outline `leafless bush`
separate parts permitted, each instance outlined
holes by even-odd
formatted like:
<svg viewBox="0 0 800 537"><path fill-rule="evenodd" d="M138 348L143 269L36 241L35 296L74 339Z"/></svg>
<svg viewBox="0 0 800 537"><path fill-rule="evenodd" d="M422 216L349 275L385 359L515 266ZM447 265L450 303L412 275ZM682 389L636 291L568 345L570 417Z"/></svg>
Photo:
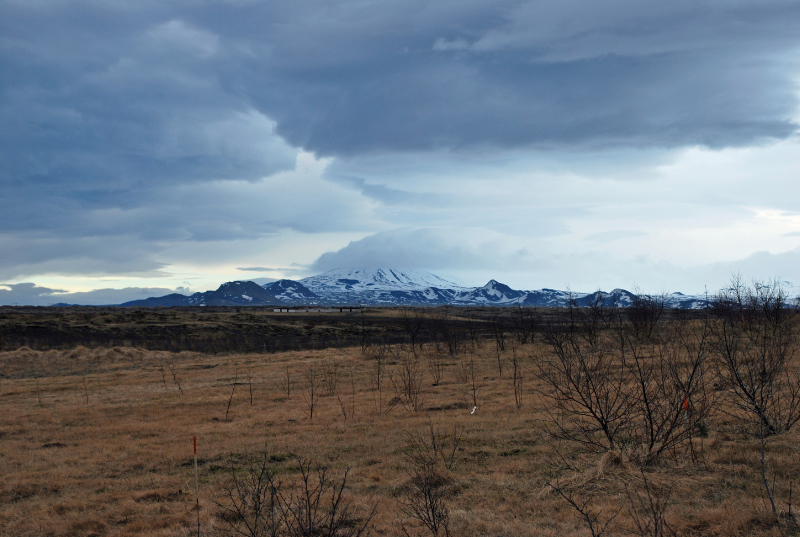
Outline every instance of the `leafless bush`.
<svg viewBox="0 0 800 537"><path fill-rule="evenodd" d="M515 407L520 410L521 406L522 384L524 379L523 375L522 366L518 357L516 348L512 346L512 380L515 403Z"/></svg>
<svg viewBox="0 0 800 537"><path fill-rule="evenodd" d="M495 339L497 353L505 350L506 330L505 324L500 317L499 313L494 313L491 318L492 331Z"/></svg>
<svg viewBox="0 0 800 537"><path fill-rule="evenodd" d="M450 356L454 356L458 354L463 347L464 335L452 321L450 313L446 307L429 312L430 324L434 339L434 344L437 351L441 351L446 350Z"/></svg>
<svg viewBox="0 0 800 537"><path fill-rule="evenodd" d="M716 398L710 383L707 360L709 354L708 341L708 327L706 322L699 326L672 322L666 338L654 343L643 343L634 336L627 339L627 352L624 367L628 371L632 386L633 409L629 435L636 444L636 456L644 465L688 441L706 428L716 404Z"/></svg>
<svg viewBox="0 0 800 537"><path fill-rule="evenodd" d="M226 534L241 535L251 537L278 537L283 535L283 517L279 502L279 495L281 484L277 479L277 469L270 463L268 453L265 451L260 453L256 461L249 464L244 472L238 471L231 459L230 466L230 480L223 489L224 502L214 502L222 511L221 519L228 525L219 529Z"/></svg>
<svg viewBox="0 0 800 537"><path fill-rule="evenodd" d="M549 482L548 485L568 503L580 516L586 524L590 531L592 537L600 537L605 533L612 521L616 518L620 511L619 509L611 516L606 518L604 522L601 521L602 512L590 509L589 505L593 498L582 501L573 494L565 491L556 480L555 484Z"/></svg>
<svg viewBox="0 0 800 537"><path fill-rule="evenodd" d="M430 533L431 537L437 537L443 533L445 537L450 537L450 522L449 509L445 498L450 480L439 472L435 468L428 465L416 467L409 472L410 478L410 485L403 495L399 502L401 510L405 516L421 523ZM401 528L406 536L411 537L404 523Z"/></svg>
<svg viewBox="0 0 800 537"><path fill-rule="evenodd" d="M431 376L433 386L437 386L441 383L444 361L442 355L434 351L427 353L427 368Z"/></svg>
<svg viewBox="0 0 800 537"><path fill-rule="evenodd" d="M480 335L480 321L474 316L470 315L467 320L467 332L472 350L476 350L482 346L482 343Z"/></svg>
<svg viewBox="0 0 800 537"><path fill-rule="evenodd" d="M183 394L182 386L177 376L176 370L173 363L169 361L168 366L169 370L172 376L173 382L179 391L179 392L182 396Z"/></svg>
<svg viewBox="0 0 800 537"><path fill-rule="evenodd" d="M355 382L352 368L350 368L349 375L349 381L350 392L343 398L342 396L337 394L337 399L339 403L342 414L345 420L355 418L355 412L356 402L355 393L356 391L355 386ZM349 401L347 400L349 395Z"/></svg>
<svg viewBox="0 0 800 537"><path fill-rule="evenodd" d="M322 381L321 377L315 369L313 365L309 365L305 372L305 380L302 393L305 406L304 410L309 419L313 420L314 412L318 406Z"/></svg>
<svg viewBox="0 0 800 537"><path fill-rule="evenodd" d="M411 353L398 351L398 365L390 376L390 381L392 385L397 399L407 410L416 412L419 408L421 402L420 398L422 383L422 371L418 357Z"/></svg>
<svg viewBox="0 0 800 537"><path fill-rule="evenodd" d="M588 343L579 338L571 328L551 327L546 336L552 350L551 357L535 360L538 376L545 386L543 395L555 404L553 409L546 409L559 436L605 450L616 448L621 434L628 426L635 402L629 386L627 370L619 364L619 359L609 349L590 339Z"/></svg>
<svg viewBox="0 0 800 537"><path fill-rule="evenodd" d="M336 396L339 378L340 368L338 360L326 359L323 367L325 390L327 396Z"/></svg>
<svg viewBox="0 0 800 537"><path fill-rule="evenodd" d="M464 439L464 428L455 423L449 432L435 427L429 418L427 431L418 434L408 433L409 440L406 449L406 455L416 468L427 466L435 466L440 463L448 470L452 470L456 463L456 455Z"/></svg>
<svg viewBox="0 0 800 537"><path fill-rule="evenodd" d="M223 489L224 502L215 502L221 510L220 519L227 524L219 530L227 534L255 537L356 537L369 534L369 527L377 509L377 504L363 518L350 500L345 497L349 468L345 470L341 479L332 478L327 467L309 459L296 458L298 479L283 482L279 479L280 469L264 451L242 471L237 469L232 461L229 481Z"/></svg>
<svg viewBox="0 0 800 537"><path fill-rule="evenodd" d="M645 537L663 537L667 535L676 535L675 530L666 522L666 513L669 506L672 489L668 486L657 486L649 481L643 469L640 470L645 490L641 493L625 485L626 495L630 506L628 510L640 536Z"/></svg>
<svg viewBox="0 0 800 537"><path fill-rule="evenodd" d="M478 395L480 391L484 386L485 382L478 371L474 353L470 353L466 361L467 372L468 376L468 390L473 403L473 411L477 406Z"/></svg>
<svg viewBox="0 0 800 537"><path fill-rule="evenodd" d="M283 386L285 390L287 396L287 400L290 398L292 383L290 366L287 364L284 371Z"/></svg>
<svg viewBox="0 0 800 537"><path fill-rule="evenodd" d="M383 414L384 410L383 391L386 372L386 362L389 350L386 346L382 345L377 347L372 354L373 362L371 369L371 376L370 380L378 414Z"/></svg>
<svg viewBox="0 0 800 537"><path fill-rule="evenodd" d="M401 314L402 323L412 352L416 353L417 349L422 347L422 334L425 322L425 318L423 310L419 309L408 310L404 309Z"/></svg>
<svg viewBox="0 0 800 537"><path fill-rule="evenodd" d="M523 345L533 340L533 336L537 322L535 311L533 308L523 307L521 303L518 303L514 316L513 326L514 336L519 344Z"/></svg>
<svg viewBox="0 0 800 537"><path fill-rule="evenodd" d="M664 313L666 301L666 296L662 294L653 296L642 294L638 288L634 288L634 296L632 304L624 310L634 334L637 339L644 340L653 336L656 330L659 325L659 321Z"/></svg>
<svg viewBox="0 0 800 537"><path fill-rule="evenodd" d="M235 392L238 381L238 368L235 371L234 381L233 379L230 395L227 402L225 416L225 421L227 421Z"/></svg>
<svg viewBox="0 0 800 537"><path fill-rule="evenodd" d="M797 352L798 338L796 319L798 312L798 302L791 303L779 282L744 284L739 277L734 277L729 288L719 293L714 305L715 321L712 325L715 354L724 385L730 389L733 401L742 419L753 416L762 423L768 436L787 431L800 420L800 375L789 370L788 363Z"/></svg>
<svg viewBox="0 0 800 537"><path fill-rule="evenodd" d="M674 322L664 338L654 338L652 330L645 339L645 333L627 323L613 331L596 329L596 314L589 315L570 327L552 330L546 335L552 350L551 358L536 361L539 378L543 380L546 388L544 395L555 403L553 411L547 410L560 436L605 450L620 448L632 449L631 455L646 465L668 452L676 454L676 450L706 428L715 402L707 362L709 351L707 325Z"/></svg>
<svg viewBox="0 0 800 537"><path fill-rule="evenodd" d="M357 537L369 534L369 527L377 509L377 503L364 518L359 518L358 512L350 501L344 496L349 469L345 469L341 480L332 478L327 467L309 459L297 458L299 477L298 481L289 486L285 486L278 491L279 504L288 537Z"/></svg>

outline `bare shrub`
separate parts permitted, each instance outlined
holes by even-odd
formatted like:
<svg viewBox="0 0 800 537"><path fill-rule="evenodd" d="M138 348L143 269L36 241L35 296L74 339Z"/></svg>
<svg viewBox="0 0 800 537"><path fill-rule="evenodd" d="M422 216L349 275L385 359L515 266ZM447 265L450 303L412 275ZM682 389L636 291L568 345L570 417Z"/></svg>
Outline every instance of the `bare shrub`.
<svg viewBox="0 0 800 537"><path fill-rule="evenodd" d="M319 402L322 380L321 376L315 369L313 365L309 365L304 374L303 398L305 405L304 410L309 419L313 420L314 413L317 407Z"/></svg>
<svg viewBox="0 0 800 537"><path fill-rule="evenodd" d="M538 375L546 387L543 395L555 403L553 410L546 409L559 436L605 450L621 448L632 450L631 456L645 465L667 453L677 454L676 450L706 428L716 401L708 372L708 324L672 323L671 331L664 328L664 337L654 337L654 328L635 327L622 318L613 331L605 330L607 319L600 308L572 312L570 326L554 328L546 334L553 353L549 358L537 360Z"/></svg>
<svg viewBox="0 0 800 537"><path fill-rule="evenodd" d="M638 339L636 334L653 333L652 329L642 332L633 331L633 337L627 338L627 351L624 363L632 383L633 408L630 435L636 446L636 458L645 465L692 439L698 432L706 428L716 404L716 397L709 381L707 358L709 354L707 322L697 325L673 323L667 337L657 342L645 343Z"/></svg>
<svg viewBox="0 0 800 537"><path fill-rule="evenodd" d="M661 486L653 484L647 477L643 469L640 470L644 491L640 492L632 489L625 485L626 495L630 506L628 511L640 536L645 537L663 537L669 535L676 535L675 530L666 522L666 515L672 492L671 486Z"/></svg>
<svg viewBox="0 0 800 537"><path fill-rule="evenodd" d="M385 345L380 345L375 348L372 353L373 363L371 369L371 374L370 381L377 411L379 415L384 413L384 396L383 392L386 372L386 362L389 351Z"/></svg>
<svg viewBox="0 0 800 537"><path fill-rule="evenodd" d="M720 292L712 308L717 317L712 325L714 340L713 346L722 380L730 392L741 419L753 416L764 425L767 436L790 430L800 419L800 375L789 370L788 363L797 352L798 334L795 323L798 312L798 302L791 303L779 281L764 283L756 281L746 286L739 277L733 277L729 288Z"/></svg>
<svg viewBox="0 0 800 537"><path fill-rule="evenodd" d="M554 403L554 408L546 411L559 436L605 450L616 448L621 434L628 426L635 402L629 386L627 370L619 364L619 360L607 347L599 344L596 338L589 338L588 342L581 339L571 326L566 328L551 326L545 337L553 350L550 358L536 359L537 375L544 385L543 395Z"/></svg>
<svg viewBox="0 0 800 537"><path fill-rule="evenodd" d="M412 353L398 351L398 363L390 378L396 397L399 402L406 410L416 412L420 407L421 401L420 397L422 384L422 371L419 358Z"/></svg>
<svg viewBox="0 0 800 537"><path fill-rule="evenodd" d="M433 422L429 418L427 430L420 433L408 433L409 440L405 451L406 455L415 467L434 466L440 463L448 470L452 470L456 463L456 455L464 439L464 427L454 423L452 429L448 431L434 427Z"/></svg>
<svg viewBox="0 0 800 537"><path fill-rule="evenodd" d="M441 382L444 363L443 357L438 353L436 351L427 353L427 368L431 376L433 386L438 386Z"/></svg>
<svg viewBox="0 0 800 537"><path fill-rule="evenodd" d="M422 347L422 338L425 322L425 318L423 310L419 309L408 310L404 309L401 314L402 324L409 344L413 353L416 353L417 349Z"/></svg>
<svg viewBox="0 0 800 537"><path fill-rule="evenodd" d="M416 466L410 473L410 483L399 502L401 510L405 516L422 524L429 532L432 537L437 537L442 534L446 537L450 537L450 515L446 500L447 486L451 481L430 465ZM404 523L401 528L406 536L410 535Z"/></svg>
<svg viewBox="0 0 800 537"><path fill-rule="evenodd" d="M606 531L611 523L618 515L621 510L617 510L612 516L606 518L604 522L601 521L602 511L594 510L589 507L589 503L594 499L590 497L583 502L572 493L565 491L556 480L555 484L551 483L546 483L575 510L583 520L590 531L592 537L601 537Z"/></svg>
<svg viewBox="0 0 800 537"><path fill-rule="evenodd" d="M229 420L228 419L229 413L232 403L238 381L238 368L235 371L234 379L232 383L231 391L227 403L225 415L225 421Z"/></svg>
<svg viewBox="0 0 800 537"><path fill-rule="evenodd" d="M377 509L377 503L365 517L359 519L358 512L352 502L344 496L350 468L346 468L341 479L332 478L328 468L311 459L296 458L299 479L278 491L279 504L288 537L357 537L369 534L369 527Z"/></svg>
<svg viewBox="0 0 800 537"><path fill-rule="evenodd" d="M512 380L515 404L516 409L521 409L522 384L524 379L523 375L522 366L519 358L518 357L515 345L512 349Z"/></svg>
<svg viewBox="0 0 800 537"><path fill-rule="evenodd" d="M270 464L268 453L264 451L258 455L256 460L249 463L244 472L238 471L232 459L230 463L230 479L223 489L224 502L214 502L222 511L220 518L227 525L218 529L226 534L239 535L251 537L277 537L283 534L283 514L279 504L281 483L277 479L277 468Z"/></svg>
<svg viewBox="0 0 800 537"><path fill-rule="evenodd" d="M345 497L349 468L345 470L341 479L332 478L328 468L310 459L296 458L298 478L284 482L280 480L281 470L265 452L260 453L256 461L251 463L242 470L238 470L232 461L230 467L230 479L223 489L224 502L215 502L221 510L221 519L227 525L219 529L227 534L255 537L357 537L369 534L369 527L377 509L377 503L363 518L350 500Z"/></svg>
<svg viewBox="0 0 800 537"><path fill-rule="evenodd" d="M323 368L325 391L326 395L331 396L336 396L340 373L340 366L337 360L327 359L323 363Z"/></svg>

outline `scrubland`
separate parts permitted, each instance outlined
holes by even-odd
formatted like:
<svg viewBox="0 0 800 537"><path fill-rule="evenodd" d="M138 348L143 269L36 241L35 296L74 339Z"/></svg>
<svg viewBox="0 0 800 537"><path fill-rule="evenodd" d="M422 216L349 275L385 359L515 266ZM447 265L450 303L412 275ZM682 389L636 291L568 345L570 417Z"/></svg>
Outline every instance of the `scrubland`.
<svg viewBox="0 0 800 537"><path fill-rule="evenodd" d="M290 535L284 520L246 528L253 519L250 479L262 470L270 479L263 508L277 492L298 509L300 466L307 462L312 489L321 466L334 486L344 484L340 509L349 504L337 535L353 535L369 521L363 534L485 536L623 535L798 535L794 500L800 475L800 448L796 418L800 406L797 389L797 320L789 313L776 322L735 308L701 319L669 317L645 303L638 316L600 308L565 312L561 323L531 323L528 330L498 327L492 334L455 336L396 345L365 341L357 347L263 354L213 355L151 351L125 347L39 351L23 348L0 354L0 535L198 535L259 534ZM779 368L753 401L745 400L731 373L751 374L763 386L773 354L781 354ZM197 436L199 497L195 497L192 437ZM441 524L425 524L425 511ZM327 535L322 524L313 534Z"/></svg>

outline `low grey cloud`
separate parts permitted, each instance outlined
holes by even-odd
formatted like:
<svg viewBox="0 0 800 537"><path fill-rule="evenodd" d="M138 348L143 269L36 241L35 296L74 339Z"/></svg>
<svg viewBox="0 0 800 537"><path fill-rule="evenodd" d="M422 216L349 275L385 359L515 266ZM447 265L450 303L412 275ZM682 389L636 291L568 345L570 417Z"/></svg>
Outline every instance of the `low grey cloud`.
<svg viewBox="0 0 800 537"><path fill-rule="evenodd" d="M63 290L37 286L35 283L29 283L6 284L0 284L0 305L23 305L46 306L58 303L88 305L112 305L177 292L189 292L185 288L174 289L162 288L158 287L148 288L131 287L120 289L105 288L84 292L78 292L68 293Z"/></svg>
<svg viewBox="0 0 800 537"><path fill-rule="evenodd" d="M322 254L310 267L312 271L324 271L336 268L351 267L370 268L389 267L403 269L451 270L461 268L477 270L505 265L507 268L520 267L520 260L525 258L528 254L527 250L504 251L501 245L494 241L499 234L487 234L475 229L469 243L463 240L465 231L469 234L469 230L456 230L443 228L404 228L377 233L351 243L339 250Z"/></svg>
<svg viewBox="0 0 800 537"><path fill-rule="evenodd" d="M599 250L576 252L558 252L543 246L539 248L515 248L500 235L476 237L470 242L452 240L460 235L458 230L438 229L399 229L375 234L353 242L341 249L323 254L312 265L312 269L319 271L348 267L391 267L440 271L444 274L457 276L473 285L480 285L493 278L520 289L557 288L588 292L601 288L607 290L617 287L632 289L635 285L650 293L681 291L687 293L715 292L727 283L734 273L763 281L778 278L800 288L800 248L781 253L758 252L741 259L721 262L684 266L639 255L621 255Z"/></svg>

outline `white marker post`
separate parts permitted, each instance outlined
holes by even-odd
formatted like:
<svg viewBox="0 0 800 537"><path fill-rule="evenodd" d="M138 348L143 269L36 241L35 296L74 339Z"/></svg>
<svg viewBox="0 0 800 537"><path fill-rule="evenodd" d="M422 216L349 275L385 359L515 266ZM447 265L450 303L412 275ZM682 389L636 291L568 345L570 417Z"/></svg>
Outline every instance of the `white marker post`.
<svg viewBox="0 0 800 537"><path fill-rule="evenodd" d="M197 521L197 536L200 537L200 519L199 496L199 483L198 476L197 453L197 437L193 435L194 468L195 474L195 487L196 499Z"/></svg>

